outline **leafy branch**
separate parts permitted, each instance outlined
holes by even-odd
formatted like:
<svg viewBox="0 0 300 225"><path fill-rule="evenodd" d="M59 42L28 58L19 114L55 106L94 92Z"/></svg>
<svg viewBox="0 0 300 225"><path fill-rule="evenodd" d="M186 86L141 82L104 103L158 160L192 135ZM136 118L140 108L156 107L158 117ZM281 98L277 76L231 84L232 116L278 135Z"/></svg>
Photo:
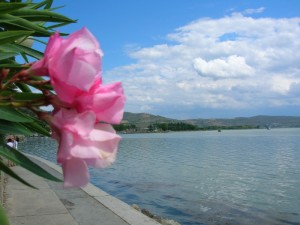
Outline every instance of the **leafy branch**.
<svg viewBox="0 0 300 225"><path fill-rule="evenodd" d="M40 107L49 105L53 101L55 97L52 93L52 88L49 80L45 80L43 77L31 76L24 76L26 70L30 67L32 59L37 61L43 57L43 52L33 47L34 42L45 43L42 38L47 38L55 32L55 28L67 25L76 21L58 13L54 12L57 8L52 8L53 0L44 0L36 3L30 0L25 1L19 0L1 0L0 3L0 137L0 155L42 177L56 181L60 180L51 175L36 164L31 161L24 155L6 145L4 138L7 134L12 134L16 135L20 134L27 135L38 134L50 136L49 131L42 123L38 117L46 113ZM14 173L7 165L0 161L0 170L8 174L28 186L33 187ZM5 220L0 216L1 224ZM28 109L33 112L28 114Z"/></svg>

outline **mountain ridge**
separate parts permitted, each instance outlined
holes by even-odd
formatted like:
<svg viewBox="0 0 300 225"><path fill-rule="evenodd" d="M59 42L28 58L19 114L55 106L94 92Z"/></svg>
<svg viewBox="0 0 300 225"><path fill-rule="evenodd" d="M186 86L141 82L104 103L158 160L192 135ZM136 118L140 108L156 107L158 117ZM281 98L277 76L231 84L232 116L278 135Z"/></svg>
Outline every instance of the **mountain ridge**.
<svg viewBox="0 0 300 225"><path fill-rule="evenodd" d="M201 128L203 127L216 126L246 126L244 125L255 126L261 128L268 127L279 128L300 127L300 116L280 116L262 115L258 115L250 117L221 118L212 118L206 119L202 118L190 119L186 119L182 120L169 118L158 115L155 115L147 113L139 113L125 112L123 118L122 123L127 124L133 124L139 128L143 128L147 127L151 124L160 123L185 123L194 125Z"/></svg>

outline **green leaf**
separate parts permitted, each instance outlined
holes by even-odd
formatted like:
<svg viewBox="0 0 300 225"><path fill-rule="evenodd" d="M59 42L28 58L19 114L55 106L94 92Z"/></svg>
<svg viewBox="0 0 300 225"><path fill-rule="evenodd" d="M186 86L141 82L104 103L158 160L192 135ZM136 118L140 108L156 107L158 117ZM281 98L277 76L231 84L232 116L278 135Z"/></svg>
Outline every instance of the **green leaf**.
<svg viewBox="0 0 300 225"><path fill-rule="evenodd" d="M31 118L17 110L11 107L0 107L0 119L15 122L33 122L33 120Z"/></svg>
<svg viewBox="0 0 300 225"><path fill-rule="evenodd" d="M5 14L11 12L12 12L21 8L23 8L29 5L25 3L0 3L0 14Z"/></svg>
<svg viewBox="0 0 300 225"><path fill-rule="evenodd" d="M33 38L32 37L33 41L41 43L45 45L47 45L47 42L36 38Z"/></svg>
<svg viewBox="0 0 300 225"><path fill-rule="evenodd" d="M35 4L30 8L34 9L38 9L44 7L42 6L46 6L43 8L47 9L51 8L53 1L54 0L46 0L37 4Z"/></svg>
<svg viewBox="0 0 300 225"><path fill-rule="evenodd" d="M16 134L31 135L34 133L31 131L25 126L19 123L15 122L8 121L6 120L1 120L0 118L0 134L9 134L7 133Z"/></svg>
<svg viewBox="0 0 300 225"><path fill-rule="evenodd" d="M0 93L1 96L4 97L10 96L11 94L16 93L14 91L10 90L1 90ZM2 99L3 101L3 98Z"/></svg>
<svg viewBox="0 0 300 225"><path fill-rule="evenodd" d="M33 132L41 134L41 135L51 137L51 136L48 130L43 127L37 122L32 122L34 123L23 123L23 125L27 127L27 128Z"/></svg>
<svg viewBox="0 0 300 225"><path fill-rule="evenodd" d="M19 54L15 52L1 52L0 50L0 60L2 60L10 58L15 56Z"/></svg>
<svg viewBox="0 0 300 225"><path fill-rule="evenodd" d="M18 39L26 37L34 33L33 31L17 30L15 31L4 31L0 32L0 43L1 45L7 43L11 43Z"/></svg>
<svg viewBox="0 0 300 225"><path fill-rule="evenodd" d="M62 26L68 25L70 23L60 23L56 24L46 27L47 30L51 30ZM69 34L65 33L61 33L60 31L60 36L66 36ZM75 21L76 23L76 20Z"/></svg>
<svg viewBox="0 0 300 225"><path fill-rule="evenodd" d="M20 17L29 21L48 22L60 22L71 23L75 22L75 21L63 15L47 10L40 10L40 11L33 9L21 9L10 13L15 16Z"/></svg>
<svg viewBox="0 0 300 225"><path fill-rule="evenodd" d="M27 30L34 31L34 36L47 37L51 35L51 33L47 31L44 27L40 26L35 23L29 21L25 19L17 17L12 15L6 14L2 15L0 15L0 26L4 28L9 30L12 29Z"/></svg>
<svg viewBox="0 0 300 225"><path fill-rule="evenodd" d="M24 66L19 64L13 63L0 63L0 68L24 68Z"/></svg>
<svg viewBox="0 0 300 225"><path fill-rule="evenodd" d="M31 76L31 79L37 81L44 81L45 79L41 76Z"/></svg>
<svg viewBox="0 0 300 225"><path fill-rule="evenodd" d="M50 9L53 3L53 0L46 0L47 5L46 3L45 8L46 9Z"/></svg>
<svg viewBox="0 0 300 225"><path fill-rule="evenodd" d="M2 107L4 106L0 107L0 118L4 121L6 121L2 125L0 119L0 134L10 133L11 132L12 133L11 129L16 129L15 126L19 130L14 132L18 135L18 132L24 132L31 134L35 134L36 133L41 134L41 135L50 137L51 136L48 129L44 128L47 127L47 123L35 117L21 112L16 110L16 109L9 107ZM25 100L27 97L27 100L32 100L40 98L44 96L42 94L32 93L23 93L23 95L19 94L19 99ZM20 123L11 124L7 124L7 122L8 121L12 122L16 122L18 121ZM8 129L10 129L10 132L8 132ZM12 115L12 114L17 114L13 116Z"/></svg>
<svg viewBox="0 0 300 225"><path fill-rule="evenodd" d="M37 175L41 177L45 178L49 180L56 181L60 182L61 180L52 175L41 167L32 161L27 157L17 150L8 146L9 145L2 145L4 144L0 145L0 155L1 155L6 158L19 165Z"/></svg>
<svg viewBox="0 0 300 225"><path fill-rule="evenodd" d="M31 90L26 84L18 82L19 83L15 83L18 88L24 93L31 93L32 91Z"/></svg>
<svg viewBox="0 0 300 225"><path fill-rule="evenodd" d="M9 225L8 219L4 210L2 206L2 204L0 204L0 224L3 225Z"/></svg>
<svg viewBox="0 0 300 225"><path fill-rule="evenodd" d="M29 62L29 60L26 54L22 53L20 53L21 57L25 60L23 61L28 64Z"/></svg>
<svg viewBox="0 0 300 225"><path fill-rule="evenodd" d="M20 53L17 50L13 49L7 47L7 44L3 44L1 45L0 46L0 62L5 62L7 60L14 60L14 56L18 55Z"/></svg>
<svg viewBox="0 0 300 225"><path fill-rule="evenodd" d="M29 47L24 46L20 44L11 44L11 46L13 46L19 50L20 52L32 57L39 60L43 57L43 53L39 51L33 49Z"/></svg>
<svg viewBox="0 0 300 225"><path fill-rule="evenodd" d="M53 89L52 85L44 85L40 86L36 86L39 88L45 89L48 90L53 90ZM37 81L41 81L45 80L43 77L39 76L31 76L31 79ZM35 87L35 85L32 85L30 86Z"/></svg>
<svg viewBox="0 0 300 225"><path fill-rule="evenodd" d="M24 180L8 167L0 160L0 170L4 172L14 178L22 183L27 186L32 188L37 189L37 188L33 186Z"/></svg>
<svg viewBox="0 0 300 225"><path fill-rule="evenodd" d="M29 92L23 93L25 92L19 92L12 94L12 96L13 100L22 101L22 100L25 101L31 101L40 99L44 99L44 95L40 93L35 93Z"/></svg>

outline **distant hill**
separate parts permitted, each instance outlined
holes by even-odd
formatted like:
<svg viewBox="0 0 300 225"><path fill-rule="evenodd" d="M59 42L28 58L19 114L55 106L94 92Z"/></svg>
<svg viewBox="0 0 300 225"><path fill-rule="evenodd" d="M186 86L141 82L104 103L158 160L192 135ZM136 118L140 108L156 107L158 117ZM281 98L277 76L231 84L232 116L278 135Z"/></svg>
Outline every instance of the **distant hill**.
<svg viewBox="0 0 300 225"><path fill-rule="evenodd" d="M122 123L134 124L137 128L147 128L150 124L161 123L172 123L181 122L190 124L195 125L201 128L205 127L214 126L246 126L244 125L252 126L256 126L261 128L268 127L275 128L296 127L300 127L300 117L290 116L265 116L259 115L261 116L247 117L240 117L229 119L197 119L179 120L163 117L158 115L154 115L145 113L135 113L125 112Z"/></svg>
<svg viewBox="0 0 300 225"><path fill-rule="evenodd" d="M198 119L184 120L184 122L193 124L194 125L201 127L212 126L242 126L246 125L253 126L257 126L261 128L264 127L278 128L291 127L300 127L300 117L290 116L265 116L259 115L261 116L247 117L239 117L231 119Z"/></svg>
<svg viewBox="0 0 300 225"><path fill-rule="evenodd" d="M135 113L125 112L124 114L122 123L127 123L136 125L137 128L145 128L149 126L150 124L159 123L163 123L176 122L180 120L178 120L172 119L156 115L149 114L145 113Z"/></svg>

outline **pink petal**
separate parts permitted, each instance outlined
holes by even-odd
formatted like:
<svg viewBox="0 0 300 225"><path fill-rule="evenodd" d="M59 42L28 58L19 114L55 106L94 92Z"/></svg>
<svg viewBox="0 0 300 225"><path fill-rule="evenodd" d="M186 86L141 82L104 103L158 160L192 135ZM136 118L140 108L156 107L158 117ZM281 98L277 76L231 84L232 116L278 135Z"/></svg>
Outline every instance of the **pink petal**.
<svg viewBox="0 0 300 225"><path fill-rule="evenodd" d="M37 76L44 76L49 74L48 69L46 65L47 62L46 62L44 58L43 57L40 61L34 62L30 69L29 68L29 73Z"/></svg>
<svg viewBox="0 0 300 225"><path fill-rule="evenodd" d="M86 164L83 159L71 158L73 159L65 160L62 165L62 166L64 177L64 187L68 188L73 187L82 187L87 185L89 180L89 177L88 168Z"/></svg>
<svg viewBox="0 0 300 225"><path fill-rule="evenodd" d="M102 167L100 168L106 167L112 164L115 160L119 142L121 139L120 135L115 134L115 132L111 125L105 124L97 124L94 129L90 134L89 139L81 139L79 138L75 140L75 144L72 149L71 153L73 157L80 158L84 159L88 165L96 167Z"/></svg>
<svg viewBox="0 0 300 225"><path fill-rule="evenodd" d="M52 78L51 81L51 83L56 93L60 100L66 103L71 104L73 103L77 96L79 96L82 91L77 88L66 84L66 83L56 79L57 78Z"/></svg>
<svg viewBox="0 0 300 225"><path fill-rule="evenodd" d="M64 45L66 44L64 52L65 51L71 51L69 50L80 46L80 48L87 50L93 50L97 49L100 56L102 57L103 55L102 51L99 48L99 44L97 40L89 30L85 27L83 27L83 28L75 32L68 36L68 38L64 39L62 44Z"/></svg>
<svg viewBox="0 0 300 225"><path fill-rule="evenodd" d="M71 151L72 148L74 143L74 137L72 133L68 131L64 130L63 129L60 133L59 145L57 155L57 162L60 163L64 163L64 161L69 160L72 158Z"/></svg>
<svg viewBox="0 0 300 225"><path fill-rule="evenodd" d="M58 61L56 66L55 73L52 74L54 78L64 82L69 85L77 88L83 91L88 91L93 84L98 74L100 74L101 68L101 57L94 51L87 52L77 47L68 52Z"/></svg>
<svg viewBox="0 0 300 225"><path fill-rule="evenodd" d="M67 129L83 137L89 135L89 133L93 130L95 122L96 122L96 117L94 113L90 111L85 111L85 112L78 114L72 118L69 118L66 125L65 124L65 129Z"/></svg>
<svg viewBox="0 0 300 225"><path fill-rule="evenodd" d="M94 129L94 125L96 121L96 118L95 114L91 111L86 111L82 113L77 113L76 110L72 109L66 109L62 108L53 115L52 124L53 125L58 129L63 130L67 130L75 134L77 134L81 136L86 136Z"/></svg>
<svg viewBox="0 0 300 225"><path fill-rule="evenodd" d="M93 87L91 92L84 94L77 98L77 110L81 112L87 110L92 110L96 115L98 121L102 121L107 123L116 124L120 123L123 117L125 101L126 99L123 93L123 89L120 82L115 83L107 85L102 85L97 88Z"/></svg>
<svg viewBox="0 0 300 225"><path fill-rule="evenodd" d="M34 75L44 76L49 75L48 67L52 60L52 56L59 50L61 44L61 40L63 40L59 37L59 33L56 33L50 37L45 51L44 53L44 57L39 61L35 62L31 67L30 70L32 74L32 71Z"/></svg>

